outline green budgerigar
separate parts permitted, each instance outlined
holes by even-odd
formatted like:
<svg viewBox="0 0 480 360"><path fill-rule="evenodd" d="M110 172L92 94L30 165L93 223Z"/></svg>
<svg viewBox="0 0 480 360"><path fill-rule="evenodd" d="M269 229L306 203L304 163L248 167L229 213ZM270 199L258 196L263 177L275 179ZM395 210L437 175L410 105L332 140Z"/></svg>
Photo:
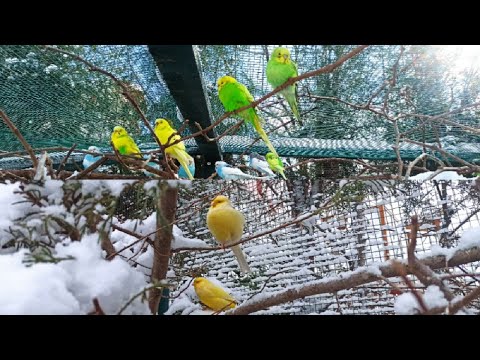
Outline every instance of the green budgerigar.
<svg viewBox="0 0 480 360"><path fill-rule="evenodd" d="M270 152L265 155L268 164L271 170L275 172L280 174L285 180L287 180L284 173L284 167L282 162L280 158L275 154L271 152Z"/></svg>
<svg viewBox="0 0 480 360"><path fill-rule="evenodd" d="M297 64L290 59L290 52L287 48L279 47L274 50L266 67L266 74L267 80L272 87L276 88L284 83L292 77L298 76ZM286 99L296 119L300 125L303 125L300 119L297 100L296 87L295 83L287 87L279 93Z"/></svg>
<svg viewBox="0 0 480 360"><path fill-rule="evenodd" d="M236 79L230 76L222 76L217 82L219 97L226 111L233 111L248 105L254 101L253 97L245 86L237 81ZM249 123L253 126L260 136L265 142L270 151L278 156L276 151L262 127L263 120L258 115L255 108L249 108L237 114L248 123Z"/></svg>

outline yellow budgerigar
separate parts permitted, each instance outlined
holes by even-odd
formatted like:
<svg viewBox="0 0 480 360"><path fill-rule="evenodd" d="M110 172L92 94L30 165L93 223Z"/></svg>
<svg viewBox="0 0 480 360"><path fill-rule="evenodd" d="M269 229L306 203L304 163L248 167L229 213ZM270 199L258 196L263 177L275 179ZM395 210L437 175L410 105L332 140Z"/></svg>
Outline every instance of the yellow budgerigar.
<svg viewBox="0 0 480 360"><path fill-rule="evenodd" d="M246 86L240 83L234 78L230 76L224 76L219 78L217 82L219 97L226 111L233 111L248 105L254 101L253 97L250 93ZM263 120L258 115L254 107L242 111L238 114L245 122L250 123L265 142L270 151L277 154L267 135L262 127Z"/></svg>
<svg viewBox="0 0 480 360"><path fill-rule="evenodd" d="M126 129L121 126L115 126L111 135L111 141L116 150L122 155L132 155L141 158L142 156L140 151L135 141L131 138Z"/></svg>
<svg viewBox="0 0 480 360"><path fill-rule="evenodd" d="M239 210L234 209L229 199L225 196L219 194L211 203L211 205L207 214L207 226L217 242L224 246L231 244L240 240L242 236L245 222L244 216ZM231 248L239 263L240 269L243 273L248 273L251 271L245 257L240 245L236 245Z"/></svg>
<svg viewBox="0 0 480 360"><path fill-rule="evenodd" d="M196 293L200 301L205 305L214 311L218 311L230 309L236 307L236 300L222 288L205 278L201 277L196 277L193 284Z"/></svg>
<svg viewBox="0 0 480 360"><path fill-rule="evenodd" d="M179 142L166 148L165 149L165 153L174 158L177 159L184 169L189 179L193 180L194 178L189 169L192 165L194 163L194 159L187 153L183 141ZM177 131L170 126L169 122L165 119L160 118L156 120L154 130L156 135L159 139L162 145L166 146L168 142L170 144L181 138L179 134L175 134Z"/></svg>

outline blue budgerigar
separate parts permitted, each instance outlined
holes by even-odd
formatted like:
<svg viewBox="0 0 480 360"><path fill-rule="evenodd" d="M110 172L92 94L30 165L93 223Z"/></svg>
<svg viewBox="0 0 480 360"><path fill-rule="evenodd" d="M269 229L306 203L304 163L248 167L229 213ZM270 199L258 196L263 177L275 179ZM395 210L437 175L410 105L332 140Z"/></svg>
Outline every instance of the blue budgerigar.
<svg viewBox="0 0 480 360"><path fill-rule="evenodd" d="M149 161L150 160L149 156L145 155L143 155L143 158L144 160L148 160L148 162L146 165L158 170L162 170L161 166L157 163L152 161ZM154 176L159 176L156 174L150 173L150 172L144 169L142 169L142 172L147 176L153 177Z"/></svg>
<svg viewBox="0 0 480 360"><path fill-rule="evenodd" d="M85 169L92 165L93 164L101 158L103 156L99 155L97 156L89 154L86 154L86 155L83 160L82 164L84 168ZM88 149L88 151L99 153L100 153L100 150L95 146L90 146Z"/></svg>
<svg viewBox="0 0 480 360"><path fill-rule="evenodd" d="M266 160L263 159L258 153L254 152L252 152L249 156L249 166L254 169L268 176L273 177L275 176L274 172L270 169L269 165Z"/></svg>
<svg viewBox="0 0 480 360"><path fill-rule="evenodd" d="M259 177L251 175L244 173L239 169L231 166L223 161L217 161L215 164L215 169L218 175L221 179L228 180L232 180L255 179L269 179L266 177Z"/></svg>
<svg viewBox="0 0 480 360"><path fill-rule="evenodd" d="M185 170L181 164L178 171L178 177L181 179L189 179L187 172ZM188 168L193 177L194 175L195 177L195 162L193 158L191 156L191 161L189 161Z"/></svg>

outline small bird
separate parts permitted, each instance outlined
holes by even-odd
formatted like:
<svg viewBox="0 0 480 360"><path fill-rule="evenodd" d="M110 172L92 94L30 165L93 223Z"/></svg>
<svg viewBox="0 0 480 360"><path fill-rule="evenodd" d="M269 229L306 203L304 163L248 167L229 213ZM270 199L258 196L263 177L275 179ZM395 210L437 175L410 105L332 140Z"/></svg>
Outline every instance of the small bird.
<svg viewBox="0 0 480 360"><path fill-rule="evenodd" d="M221 287L215 284L206 278L200 277L195 278L193 283L195 291L200 301L205 305L214 311L218 311L235 308L236 304L236 300L228 293Z"/></svg>
<svg viewBox="0 0 480 360"><path fill-rule="evenodd" d="M227 196L220 195L214 198L208 211L206 220L208 228L218 243L220 243L222 247L236 242L241 239L245 222L244 215L239 211L233 208L231 203ZM248 273L251 271L245 257L240 245L236 245L231 248L239 264L241 272Z"/></svg>
<svg viewBox="0 0 480 360"><path fill-rule="evenodd" d="M281 47L277 47L272 53L271 57L266 66L266 74L267 80L272 87L276 88L284 83L292 77L298 76L297 64L290 59L290 52L287 48ZM297 100L296 82L279 92L285 98L291 109L296 119L300 125L303 125L300 119Z"/></svg>
<svg viewBox="0 0 480 360"><path fill-rule="evenodd" d="M151 161L150 162L151 156L144 155L142 159L147 160L144 163L149 166L153 168L158 170L162 170L160 165L158 163ZM144 169L142 169L143 173L147 176L153 177L154 176L158 176Z"/></svg>
<svg viewBox="0 0 480 360"><path fill-rule="evenodd" d="M186 151L183 141L179 142L166 148L165 149L165 153L174 158L178 160L180 164L184 169L188 177L188 179L193 180L194 178L189 169L192 165L192 162L194 165L194 160ZM155 120L155 125L154 130L156 135L159 139L161 144L165 146L165 145L173 143L181 138L179 134L175 134L177 131L170 126L169 122L165 119L160 118Z"/></svg>
<svg viewBox="0 0 480 360"><path fill-rule="evenodd" d="M100 155L96 156L91 154L86 154L83 160L82 164L84 168L85 169L92 165L93 164L97 161L101 159L103 157ZM88 151L100 153L100 151L98 147L94 146L90 146L89 148L88 146Z"/></svg>
<svg viewBox="0 0 480 360"><path fill-rule="evenodd" d="M239 169L231 166L225 162L221 161L216 161L215 165L215 169L220 178L226 180L233 180L252 179L256 179L260 180L265 179L268 177L259 177L244 173Z"/></svg>
<svg viewBox="0 0 480 360"><path fill-rule="evenodd" d="M178 177L181 179L188 179L188 175L182 165L179 168L178 173ZM193 177L194 175L195 177L195 162L193 158L192 159L191 163L189 163L188 168Z"/></svg>
<svg viewBox="0 0 480 360"><path fill-rule="evenodd" d="M282 162L280 158L274 154L270 152L266 154L266 159L270 167L274 172L279 173L286 180L287 180L284 173L284 167Z"/></svg>
<svg viewBox="0 0 480 360"><path fill-rule="evenodd" d="M230 76L224 76L219 78L217 82L219 97L226 111L233 111L248 105L254 101L253 97L245 86L237 81L236 79ZM267 135L262 127L263 120L258 115L254 107L241 111L238 115L247 122L251 124L264 141L271 152L277 154Z"/></svg>
<svg viewBox="0 0 480 360"><path fill-rule="evenodd" d="M273 177L275 175L270 168L268 162L262 159L262 158L258 153L252 152L249 156L249 166L265 175Z"/></svg>
<svg viewBox="0 0 480 360"><path fill-rule="evenodd" d="M113 131L111 135L111 140L113 145L118 152L122 155L132 155L141 158L142 156L140 151L135 141L131 138L126 129L120 126L115 126Z"/></svg>

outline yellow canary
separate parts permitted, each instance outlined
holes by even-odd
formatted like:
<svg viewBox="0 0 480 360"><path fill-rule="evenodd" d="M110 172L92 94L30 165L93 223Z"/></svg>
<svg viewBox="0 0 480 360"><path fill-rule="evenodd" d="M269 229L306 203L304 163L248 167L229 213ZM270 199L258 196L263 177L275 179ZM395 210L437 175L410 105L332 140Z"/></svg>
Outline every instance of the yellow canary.
<svg viewBox="0 0 480 360"><path fill-rule="evenodd" d="M178 160L184 169L189 179L193 180L194 178L189 169L194 164L194 160L186 151L183 141L182 141L166 148L165 153ZM181 138L178 134L171 136L176 133L176 130L172 128L166 119L160 118L156 120L154 130L156 135L159 139L162 145L166 146L168 144L172 143Z"/></svg>
<svg viewBox="0 0 480 360"><path fill-rule="evenodd" d="M216 285L207 279L202 277L197 277L194 281L194 288L197 295L200 301L211 309L215 311L219 311L234 308L236 305L236 300L222 288L220 286Z"/></svg>
<svg viewBox="0 0 480 360"><path fill-rule="evenodd" d="M219 195L212 201L208 212L206 221L208 228L216 240L218 242L223 246L225 246L238 241L242 237L245 220L244 215L239 211L233 208L229 199L225 196ZM249 267L244 254L239 245L236 245L231 248L239 263L240 269L243 273L247 273L251 271Z"/></svg>
<svg viewBox="0 0 480 360"><path fill-rule="evenodd" d="M111 135L111 140L113 145L121 155L133 155L140 158L142 157L141 153L135 141L131 138L126 129L120 126L115 126L113 131Z"/></svg>

